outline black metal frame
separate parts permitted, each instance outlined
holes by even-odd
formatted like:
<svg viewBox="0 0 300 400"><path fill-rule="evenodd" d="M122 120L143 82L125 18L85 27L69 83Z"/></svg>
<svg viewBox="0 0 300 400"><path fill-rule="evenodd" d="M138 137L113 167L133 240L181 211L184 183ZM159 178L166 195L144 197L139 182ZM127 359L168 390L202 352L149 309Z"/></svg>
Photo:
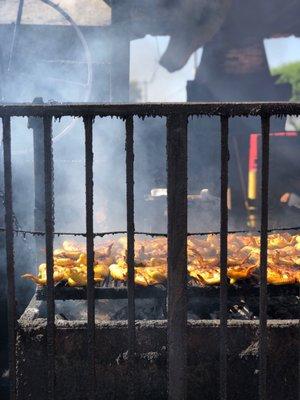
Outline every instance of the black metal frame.
<svg viewBox="0 0 300 400"><path fill-rule="evenodd" d="M67 116L83 117L85 129L86 181L86 230L88 269L87 295L88 303L88 321L87 325L89 366L90 365L89 398L95 398L95 361L94 357L95 335L95 289L93 283L94 236L93 225L93 136L92 123L95 116L113 116L123 118L126 122L127 225L128 248L127 259L129 272L128 277L128 336L130 375L128 397L134 398L135 386L134 371L135 339L134 237L136 233L134 226L134 140L133 117L162 116L167 117L168 214L168 340L169 380L168 391L169 399L186 399L186 380L187 352L186 348L187 316L187 199L187 131L188 117L194 115L220 116L221 126L221 205L220 237L221 253L220 328L220 399L227 399L227 278L227 246L228 224L227 205L228 167L228 118L238 116L261 116L263 143L261 244L260 293L259 366L260 374L259 394L261 400L267 398L266 377L267 373L267 268L268 202L269 138L269 121L271 116L300 115L300 103L185 103L183 104L100 104L4 105L0 106L0 116L3 122L4 161L6 224L6 242L8 289L8 313L9 317L11 400L16 399L16 359L15 355L16 323L14 276L14 260L11 153L11 140L10 117L17 116L42 117L44 124L44 140L45 232L47 271L47 340L48 366L48 399L55 399L55 291L53 279L53 246L54 230L52 132L52 118Z"/></svg>

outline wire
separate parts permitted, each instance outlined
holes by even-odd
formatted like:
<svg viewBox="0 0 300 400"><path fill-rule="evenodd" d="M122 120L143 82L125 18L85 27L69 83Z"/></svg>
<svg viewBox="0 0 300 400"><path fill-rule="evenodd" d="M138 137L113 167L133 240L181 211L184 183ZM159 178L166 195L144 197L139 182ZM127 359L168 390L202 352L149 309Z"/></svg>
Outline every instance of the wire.
<svg viewBox="0 0 300 400"><path fill-rule="evenodd" d="M14 233L23 235L44 236L46 232L40 231L32 231L28 230L14 229ZM94 233L94 237L102 237L112 235L127 234L127 230L123 231L112 231L106 232ZM78 232L54 232L54 236L79 236L86 237L86 233ZM284 227L268 229L269 233L275 232L286 231L293 231L300 230L300 226L295 227ZM142 235L154 237L165 237L169 236L165 233L146 232L136 231L135 234L138 235ZM202 232L188 233L187 236L199 236L216 235L220 234L220 231L210 231L206 232ZM228 232L228 234L251 234L260 233L260 230L233 230ZM6 232L6 229L4 227L0 227L0 232Z"/></svg>
<svg viewBox="0 0 300 400"><path fill-rule="evenodd" d="M9 72L10 71L13 59L13 57L16 45L16 41L18 32L18 29L20 25L22 17L24 4L24 0L19 0L19 3L17 16L16 21L14 27L13 36L10 50L9 57L8 66L7 71Z"/></svg>
<svg viewBox="0 0 300 400"><path fill-rule="evenodd" d="M93 78L92 63L92 59L90 51L86 40L83 34L75 22L66 11L63 10L58 4L54 4L51 0L42 0L40 1L56 10L59 13L69 22L75 31L82 45L84 50L87 63L87 70L88 76L86 85L87 87L87 92L85 97L84 102L87 102L90 97L92 85ZM74 126L78 121L74 119L72 122L57 135L53 139L54 143L64 137Z"/></svg>
<svg viewBox="0 0 300 400"><path fill-rule="evenodd" d="M88 88L85 97L83 101L87 103L90 97L93 79L92 58L87 41L78 26L69 14L64 10L57 4L55 4L50 0L39 0L49 6L55 10L65 18L71 25L75 31L83 47L85 53L87 68L87 82L83 85ZM14 29L13 37L9 56L8 71L10 70L13 58L13 55L19 26L21 21L24 3L24 0L20 0L19 5L17 17ZM53 139L54 143L58 141L71 131L71 130L78 121L74 118L71 123L66 127L57 135ZM23 154L27 154L27 151L24 151Z"/></svg>

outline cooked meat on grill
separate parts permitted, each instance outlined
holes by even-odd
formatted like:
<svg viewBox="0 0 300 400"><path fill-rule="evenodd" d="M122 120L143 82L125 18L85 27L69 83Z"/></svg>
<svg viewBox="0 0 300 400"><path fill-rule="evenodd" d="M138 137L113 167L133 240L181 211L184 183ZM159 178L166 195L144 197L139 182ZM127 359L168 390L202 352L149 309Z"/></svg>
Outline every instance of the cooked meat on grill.
<svg viewBox="0 0 300 400"><path fill-rule="evenodd" d="M269 235L268 242L268 262L267 279L269 284L275 285L300 283L300 235L291 235L287 233ZM188 256L188 264L187 269L189 279L199 285L220 285L220 248L218 235L209 235L205 238L189 237L187 250ZM150 240L135 240L135 284L142 286L147 286L166 283L167 277L167 240L163 238L157 238ZM238 280L244 280L250 278L259 281L260 247L260 236L237 235L229 234L228 242L227 274L231 284L235 284ZM60 249L54 250L54 282L65 281L70 286L85 286L87 282L87 257L84 245L65 241ZM125 236L118 240L95 247L94 275L96 283L100 283L110 276L115 281L126 282L128 278L126 259L126 251L127 241ZM38 284L43 285L47 284L46 264L40 264L38 275L26 274L22 276Z"/></svg>
<svg viewBox="0 0 300 400"><path fill-rule="evenodd" d="M67 281L69 286L86 286L87 282L87 269L86 265L81 264L80 266L70 266L70 265L62 267L54 264L54 275L53 273L54 282ZM21 277L29 279L37 284L41 285L45 285L47 283L46 268L46 264L41 264L39 267L39 273L37 277L31 274L26 274ZM95 282L102 282L109 274L109 269L107 265L103 264L96 264L94 267L94 278Z"/></svg>

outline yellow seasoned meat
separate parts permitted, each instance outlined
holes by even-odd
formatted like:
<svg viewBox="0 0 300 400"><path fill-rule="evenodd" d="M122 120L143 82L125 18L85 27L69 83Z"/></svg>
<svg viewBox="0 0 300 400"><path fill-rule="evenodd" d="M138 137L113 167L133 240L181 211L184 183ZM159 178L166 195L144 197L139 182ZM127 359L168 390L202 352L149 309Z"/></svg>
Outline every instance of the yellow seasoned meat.
<svg viewBox="0 0 300 400"><path fill-rule="evenodd" d="M232 280L231 283L241 279L245 279L248 278L257 267L256 265L246 264L242 265L232 266L228 267L227 273L228 277Z"/></svg>
<svg viewBox="0 0 300 400"><path fill-rule="evenodd" d="M77 267L78 266L83 265L87 265L87 255L85 253L81 253L79 257L76 262Z"/></svg>
<svg viewBox="0 0 300 400"><path fill-rule="evenodd" d="M200 285L215 285L220 283L220 273L218 270L210 269L205 270L207 269L192 266L188 266L188 270L190 277L191 277Z"/></svg>
<svg viewBox="0 0 300 400"><path fill-rule="evenodd" d="M67 251L63 249L60 248L53 251L55 252L53 253L54 257L61 258L68 258L73 260L73 262L77 260L81 253L80 251Z"/></svg>
<svg viewBox="0 0 300 400"><path fill-rule="evenodd" d="M268 268L267 273L267 279L268 283L275 285L293 284L296 283L296 275L287 271L280 271L272 268Z"/></svg>
<svg viewBox="0 0 300 400"><path fill-rule="evenodd" d="M53 273L54 282L67 281L70 286L85 286L87 283L87 266L82 264L78 266L74 266L71 268L54 265L54 275ZM31 280L37 284L42 285L46 285L47 281L46 264L41 264L39 267L39 272L37 276L30 274L26 274L21 277ZM109 269L107 265L102 264L98 264L94 266L94 278L95 282L102 282L109 274Z"/></svg>
<svg viewBox="0 0 300 400"><path fill-rule="evenodd" d="M54 264L58 266L67 267L73 267L75 265L74 260L73 260L70 258L68 258L54 257Z"/></svg>
<svg viewBox="0 0 300 400"><path fill-rule="evenodd" d="M288 233L275 233L268 236L268 283L276 285L300 283L300 235L292 235ZM188 267L187 271L189 278L199 285L218 285L220 281L220 236L211 234L206 237L189 237L187 243ZM161 237L153 239L138 239L135 243L135 281L137 285L145 286L165 283L167 279L167 239ZM228 234L228 257L227 261L228 277L231 283L250 278L258 280L260 259L260 237L256 235L248 235ZM54 251L54 273L53 277L55 282L67 281L70 286L82 286L87 284L87 258L85 245L70 241L64 241L61 247ZM95 282L101 282L109 276L115 281L127 282L127 266L126 262L127 244L127 237L121 237L120 239L108 242L103 242L95 247L94 258L94 272ZM46 264L41 264L38 271L38 275L26 274L22 276L40 285L46 285Z"/></svg>
<svg viewBox="0 0 300 400"><path fill-rule="evenodd" d="M101 282L102 281L109 276L109 269L108 265L102 264L96 264L94 267L94 279L96 282L99 281Z"/></svg>
<svg viewBox="0 0 300 400"><path fill-rule="evenodd" d="M118 264L113 264L109 266L109 271L112 278L117 281L121 281L125 282L127 279L127 268L122 265Z"/></svg>

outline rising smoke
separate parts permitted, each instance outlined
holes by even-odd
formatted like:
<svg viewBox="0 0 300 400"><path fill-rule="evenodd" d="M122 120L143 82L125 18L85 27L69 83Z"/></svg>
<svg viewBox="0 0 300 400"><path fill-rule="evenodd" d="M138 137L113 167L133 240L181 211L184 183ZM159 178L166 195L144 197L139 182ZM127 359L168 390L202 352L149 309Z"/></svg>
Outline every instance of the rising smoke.
<svg viewBox="0 0 300 400"><path fill-rule="evenodd" d="M31 27L22 25L16 36L13 55L11 51L14 34L13 26L1 27L2 36L1 49L1 66L2 78L1 93L2 101L6 103L32 102L36 97L42 98L45 103L54 102L109 101L109 73L108 69L109 49L107 37L94 28L81 28L80 32L69 25L58 28L51 26L35 26ZM125 176L125 129L123 121L108 118L102 119L96 118L94 125L94 225L97 232L126 229ZM66 232L85 232L84 132L82 119L73 120L67 117L53 123L55 177L54 181L55 203L55 230ZM33 139L32 130L28 128L28 118L12 118L13 199L14 212L17 222L16 229L34 231L34 184ZM137 229L150 230L149 216L142 212L145 197L154 183L150 177L151 167L158 158L157 154L151 159L145 157L146 149L143 139L151 134L150 124L136 121L136 220ZM33 286L29 283L21 280L20 275L25 272L36 272L34 237L19 235L15 241L16 267L16 278L20 313L33 294ZM5 269L4 234L1 234L1 275ZM4 211L1 199L1 227L4 227ZM1 190L3 191L3 171L1 162ZM65 237L58 238L55 245L59 245ZM160 167L156 166L156 175L160 174ZM160 152L163 161L164 147ZM1 279L3 285L6 279Z"/></svg>
<svg viewBox="0 0 300 400"><path fill-rule="evenodd" d="M1 95L4 102L32 102L35 97L42 97L44 102L109 101L109 48L106 35L93 28L83 29L84 41L75 29L67 25L59 29L37 26L33 28L23 26L16 42L14 56L8 69L14 27L1 27L2 36L0 69L2 78ZM95 160L94 166L95 184L95 231L125 230L126 226L125 187L125 141L123 121L97 118L94 124L94 138ZM145 32L166 35L170 34L170 21L179 28L170 43L162 62L170 71L180 68L191 53L204 43L199 39L206 27L204 38L208 40L223 21L219 7L227 9L231 1L190 1L191 7L182 11L181 7L168 14L168 1L155 1L156 9L150 3L139 11L145 18L136 18L132 27L136 38L143 37ZM84 232L85 228L84 138L82 119L75 122L68 117L54 123L55 211L56 231ZM166 231L166 200L155 203L146 200L152 187L166 187L165 132L165 119L150 119L146 121L135 121L136 183L135 189L136 201L136 230ZM190 161L189 166L189 187L191 193L199 193L201 189L208 188L215 196L219 196L219 121L204 119L191 122L189 144ZM14 209L20 228L33 230L34 189L32 131L27 128L27 118L13 119L13 153ZM34 240L26 235L25 241L21 236L16 241L16 277L25 271L35 272L34 256ZM190 230L217 230L219 222L218 205L190 212ZM229 84L215 80L210 69L200 66L198 73L198 80L208 77L214 83L210 88L212 98L216 100L240 96ZM250 133L250 129L260 130L259 121L251 120L250 124L235 126L239 143L243 142L242 134ZM231 147L230 170L235 172L234 179L239 180L233 147ZM26 288L20 297L29 298L33 290L31 284L24 284ZM158 21L159 27L148 22L158 14L162 17ZM179 60L174 60L174 52L180 43ZM241 221L232 219L231 227L236 228ZM243 174L247 173L247 163L244 159ZM6 265L2 259L0 265ZM189 47L184 44L188 40ZM243 198L241 202L244 209Z"/></svg>

